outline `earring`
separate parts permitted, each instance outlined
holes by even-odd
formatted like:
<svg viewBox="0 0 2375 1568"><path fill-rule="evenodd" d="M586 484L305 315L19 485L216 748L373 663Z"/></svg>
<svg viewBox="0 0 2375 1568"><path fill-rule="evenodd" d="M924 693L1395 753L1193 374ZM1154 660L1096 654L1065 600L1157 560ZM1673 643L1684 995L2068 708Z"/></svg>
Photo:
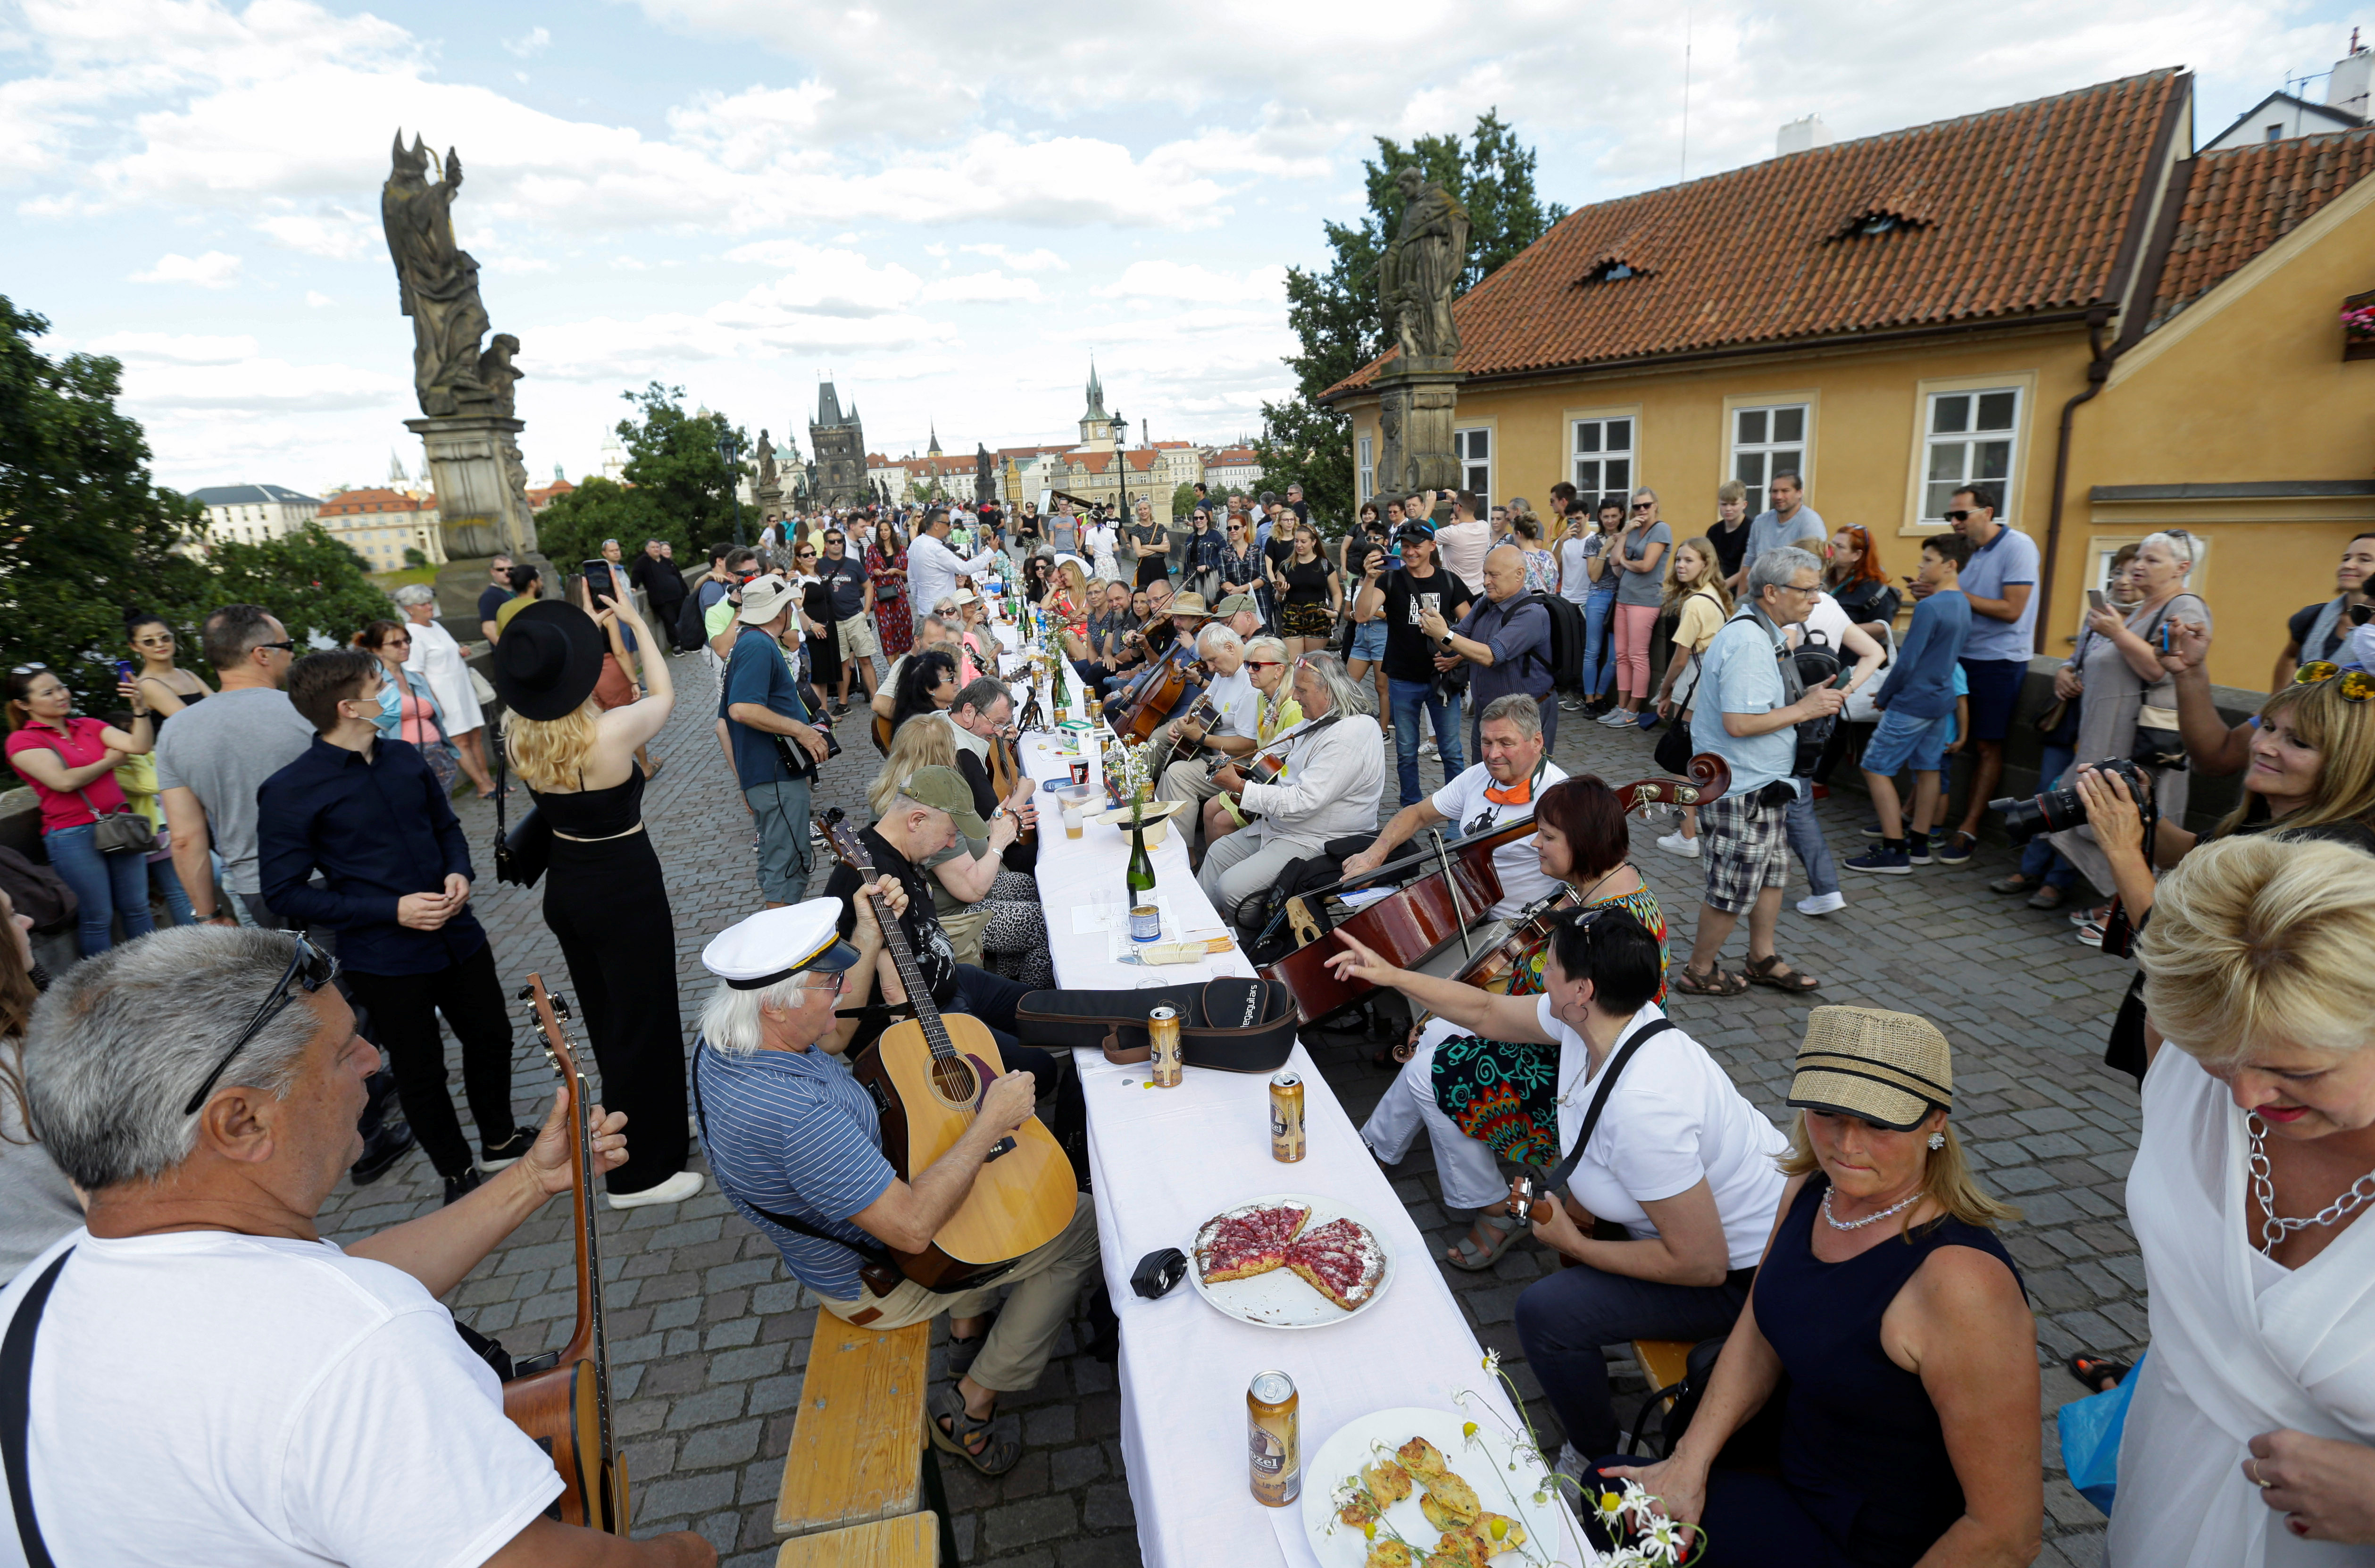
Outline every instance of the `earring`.
<svg viewBox="0 0 2375 1568"><path fill-rule="evenodd" d="M1933 1131L1926 1140L1927 1147L1931 1151L1935 1152L1943 1149L1945 1144L1945 1138L1943 1131Z"/></svg>

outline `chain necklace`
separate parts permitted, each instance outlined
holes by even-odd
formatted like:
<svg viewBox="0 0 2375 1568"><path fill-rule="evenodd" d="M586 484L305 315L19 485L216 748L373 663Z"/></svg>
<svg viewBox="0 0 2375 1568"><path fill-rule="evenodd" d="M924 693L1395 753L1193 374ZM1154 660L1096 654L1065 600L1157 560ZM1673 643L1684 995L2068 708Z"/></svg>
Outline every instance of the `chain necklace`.
<svg viewBox="0 0 2375 1568"><path fill-rule="evenodd" d="M1837 1231L1847 1232L1865 1227L1901 1212L1920 1201L1926 1194L1919 1189L1890 1208L1862 1218L1848 1221L1839 1221L1832 1211L1832 1199L1836 1189L1826 1187L1821 1202L1822 1213L1826 1222Z"/></svg>
<svg viewBox="0 0 2375 1568"><path fill-rule="evenodd" d="M2260 1250L2267 1256L2293 1232L2334 1225L2375 1198L2375 1171L2363 1175L2313 1217L2304 1219L2280 1216L2275 1212L2271 1165L2264 1149L2265 1123L2255 1113L2247 1113L2246 1123L2250 1144L2249 1171L2253 1197L2264 1218L2261 1225Z"/></svg>

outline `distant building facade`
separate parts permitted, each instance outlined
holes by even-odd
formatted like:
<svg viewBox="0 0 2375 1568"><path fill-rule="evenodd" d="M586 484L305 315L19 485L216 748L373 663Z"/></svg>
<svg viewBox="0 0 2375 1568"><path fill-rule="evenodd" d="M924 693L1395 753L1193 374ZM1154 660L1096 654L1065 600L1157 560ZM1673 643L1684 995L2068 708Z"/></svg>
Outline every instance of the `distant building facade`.
<svg viewBox="0 0 2375 1568"><path fill-rule="evenodd" d="M324 508L321 500L271 483L208 487L190 493L190 499L205 508L209 538L216 542L260 543L282 537L302 529Z"/></svg>
<svg viewBox="0 0 2375 1568"><path fill-rule="evenodd" d="M443 566L446 562L440 515L435 501L384 488L342 491L319 503L318 520L325 530L355 551L373 572L393 572L406 566L405 550L417 548L431 566Z"/></svg>

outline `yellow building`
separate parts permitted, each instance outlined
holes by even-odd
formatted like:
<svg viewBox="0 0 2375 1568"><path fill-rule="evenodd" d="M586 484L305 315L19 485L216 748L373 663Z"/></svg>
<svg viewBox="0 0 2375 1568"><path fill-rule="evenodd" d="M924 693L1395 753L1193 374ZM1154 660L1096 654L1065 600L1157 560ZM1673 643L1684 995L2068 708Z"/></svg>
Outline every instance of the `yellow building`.
<svg viewBox="0 0 2375 1568"><path fill-rule="evenodd" d="M2333 567L2350 534L2375 525L2375 363L2345 362L2344 299L2375 284L2375 129L2192 154L2192 76L2166 69L1987 113L1793 153L1743 169L1579 209L1460 300L1457 451L1469 489L1543 507L1554 482L1601 492L1650 485L1679 539L1714 520L1717 485L1739 477L1760 510L1770 474L1798 469L1825 521L1870 527L1889 571L1908 574L1956 483L1983 478L2003 492L2003 517L2043 547L2038 652L2064 654L2111 550L2156 527L2185 525L2204 543L2195 580L2218 621L2211 670L2221 683L2264 688L2292 610L2333 594ZM1350 416L1363 500L1377 485L1377 400L1370 380L1390 354L1325 395Z"/></svg>

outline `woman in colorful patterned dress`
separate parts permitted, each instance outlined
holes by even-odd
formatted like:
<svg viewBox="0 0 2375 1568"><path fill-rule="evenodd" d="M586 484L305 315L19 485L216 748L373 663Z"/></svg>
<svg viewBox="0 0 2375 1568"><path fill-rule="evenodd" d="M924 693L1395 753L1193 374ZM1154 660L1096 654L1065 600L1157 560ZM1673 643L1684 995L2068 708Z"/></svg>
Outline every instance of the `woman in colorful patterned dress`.
<svg viewBox="0 0 2375 1568"><path fill-rule="evenodd" d="M1483 1210L1468 1235L1446 1253L1446 1262L1471 1272L1489 1269L1525 1229L1496 1208L1509 1188L1497 1162L1547 1166L1560 1159L1556 1110L1558 1050L1548 1045L1483 1038L1437 1017L1415 1019L1400 1075L1363 1129L1363 1138L1381 1163L1400 1164L1423 1126L1429 1134L1447 1207ZM1545 788L1536 807L1534 845L1542 873L1566 885L1572 902L1583 908L1622 907L1657 939L1663 976L1668 929L1658 899L1628 860L1629 838L1622 798L1598 777L1575 775ZM1540 995L1547 942L1521 959L1506 986L1512 996ZM1661 978L1651 1005L1661 1005L1667 994Z"/></svg>
<svg viewBox="0 0 2375 1568"><path fill-rule="evenodd" d="M907 595L906 548L891 520L883 517L876 525L875 536L866 551L864 565L875 592L875 616L881 656L887 661L906 654L912 648L914 616Z"/></svg>

